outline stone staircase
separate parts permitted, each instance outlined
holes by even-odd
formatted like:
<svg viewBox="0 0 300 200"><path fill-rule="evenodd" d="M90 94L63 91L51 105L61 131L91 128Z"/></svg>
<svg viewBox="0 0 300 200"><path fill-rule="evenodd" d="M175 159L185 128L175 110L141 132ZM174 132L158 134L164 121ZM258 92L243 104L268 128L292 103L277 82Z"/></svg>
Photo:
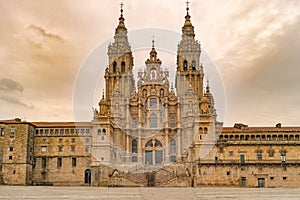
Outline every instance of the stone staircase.
<svg viewBox="0 0 300 200"><path fill-rule="evenodd" d="M174 171L174 168L170 167L171 166L167 166L162 168L161 168L157 171L156 172L155 176L154 185L159 187L164 186L175 186L175 185L171 183L175 182L177 177Z"/></svg>

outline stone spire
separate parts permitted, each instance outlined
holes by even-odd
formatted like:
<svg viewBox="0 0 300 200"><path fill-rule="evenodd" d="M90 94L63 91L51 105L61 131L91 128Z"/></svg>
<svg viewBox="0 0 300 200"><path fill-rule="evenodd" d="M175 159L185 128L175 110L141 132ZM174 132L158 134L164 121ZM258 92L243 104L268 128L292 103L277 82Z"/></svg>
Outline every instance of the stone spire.
<svg viewBox="0 0 300 200"><path fill-rule="evenodd" d="M185 22L183 28L182 26L182 30L183 36L187 36L193 38L195 37L194 30L194 26L192 24L190 18L191 20L191 16L189 14L189 3L191 3L187 0L186 5L187 3L187 5L186 9L187 13L185 17Z"/></svg>
<svg viewBox="0 0 300 200"><path fill-rule="evenodd" d="M157 53L155 48L155 44L154 37L153 35L152 45L152 49L150 53L150 60L160 60L158 59L157 58Z"/></svg>
<svg viewBox="0 0 300 200"><path fill-rule="evenodd" d="M119 23L116 29L115 33L116 35L123 32L127 32L127 29L126 29L124 21L125 21L125 20L123 16L123 8L124 4L121 2L120 6L121 6L120 14L121 13L119 20Z"/></svg>

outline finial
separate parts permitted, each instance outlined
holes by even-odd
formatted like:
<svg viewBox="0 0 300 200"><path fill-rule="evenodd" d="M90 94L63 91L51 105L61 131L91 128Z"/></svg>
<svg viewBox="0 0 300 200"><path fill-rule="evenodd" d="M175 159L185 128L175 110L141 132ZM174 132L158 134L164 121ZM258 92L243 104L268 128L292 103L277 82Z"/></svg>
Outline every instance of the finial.
<svg viewBox="0 0 300 200"><path fill-rule="evenodd" d="M207 80L206 92L210 92L209 80Z"/></svg>
<svg viewBox="0 0 300 200"><path fill-rule="evenodd" d="M123 16L123 7L124 5L122 1L120 4L121 11L120 9L121 15L122 18Z"/></svg>
<svg viewBox="0 0 300 200"><path fill-rule="evenodd" d="M186 1L187 9L186 7L187 13L188 16L189 12L188 14L189 11L189 2L190 4L189 0Z"/></svg>
<svg viewBox="0 0 300 200"><path fill-rule="evenodd" d="M155 46L154 44L155 44L154 38L155 40L155 36L152 36L152 48L156 47Z"/></svg>

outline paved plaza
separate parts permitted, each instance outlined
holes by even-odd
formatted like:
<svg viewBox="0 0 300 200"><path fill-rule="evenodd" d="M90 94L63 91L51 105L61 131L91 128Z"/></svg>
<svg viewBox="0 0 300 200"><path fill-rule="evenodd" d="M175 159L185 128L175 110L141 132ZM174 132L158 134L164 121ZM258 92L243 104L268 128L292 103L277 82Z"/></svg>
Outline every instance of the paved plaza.
<svg viewBox="0 0 300 200"><path fill-rule="evenodd" d="M104 200L104 199L111 200L136 200L140 199L147 200L167 200L182 199L186 200L189 199L193 200L202 199L259 199L265 200L270 199L274 200L277 199L300 199L300 189L290 189L276 188L272 189L268 188L221 188L217 187L201 188L109 188L87 187L67 187L25 186L0 186L0 199L14 200L25 199L27 200L32 199L41 199L45 200L50 199L63 199L67 200L69 199Z"/></svg>

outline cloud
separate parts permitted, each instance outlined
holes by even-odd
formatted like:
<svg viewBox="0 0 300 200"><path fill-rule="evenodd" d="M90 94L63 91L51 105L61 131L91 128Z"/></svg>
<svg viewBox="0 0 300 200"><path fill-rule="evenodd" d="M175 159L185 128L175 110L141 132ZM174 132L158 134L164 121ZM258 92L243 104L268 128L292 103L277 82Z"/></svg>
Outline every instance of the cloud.
<svg viewBox="0 0 300 200"><path fill-rule="evenodd" d="M27 28L30 30L34 31L40 35L41 36L43 36L47 38L56 40L61 41L65 40L60 36L59 35L47 32L45 29L39 26L35 25L31 25Z"/></svg>
<svg viewBox="0 0 300 200"><path fill-rule="evenodd" d="M23 106L29 108L33 108L33 105L25 102L26 101L21 100L23 97L22 93L23 93L24 88L22 84L14 80L7 78L3 78L1 79L0 80L0 101L4 101L8 103L11 103L17 105Z"/></svg>
<svg viewBox="0 0 300 200"><path fill-rule="evenodd" d="M22 84L11 79L7 78L4 78L0 79L0 90L5 91L16 91L23 92L24 89Z"/></svg>

